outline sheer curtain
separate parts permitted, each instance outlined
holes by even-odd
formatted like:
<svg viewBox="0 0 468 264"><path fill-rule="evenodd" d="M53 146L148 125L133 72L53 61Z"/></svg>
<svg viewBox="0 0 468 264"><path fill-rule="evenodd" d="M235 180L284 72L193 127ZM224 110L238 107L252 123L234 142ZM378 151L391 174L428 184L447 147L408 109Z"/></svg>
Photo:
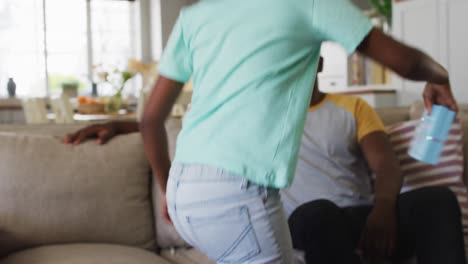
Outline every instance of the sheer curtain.
<svg viewBox="0 0 468 264"><path fill-rule="evenodd" d="M43 11L42 0L0 0L0 7L0 96L7 96L6 84L9 78L13 78L17 85L17 94L20 96L44 96L46 92L45 64L44 47L44 34Z"/></svg>
<svg viewBox="0 0 468 264"><path fill-rule="evenodd" d="M79 82L82 93L90 93L92 66L99 64L113 65L123 70L130 58L140 58L140 30L138 20L138 5L131 1L95 0L0 0L0 97L5 97L7 93L6 85L9 78L13 78L17 86L17 95L22 97L43 96L60 93L61 83L70 81ZM106 94L113 92L103 87L102 92ZM126 91L135 92L131 88Z"/></svg>
<svg viewBox="0 0 468 264"><path fill-rule="evenodd" d="M139 58L141 53L140 32L138 20L138 13L137 6L133 2L127 1L98 0L100 1L91 1L91 7L92 56L94 65L101 64L108 65L124 71L130 58ZM135 94L138 83L134 80L128 83L124 93L129 94ZM99 88L101 94L109 95L114 93L113 89L106 85L100 85Z"/></svg>
<svg viewBox="0 0 468 264"><path fill-rule="evenodd" d="M78 82L83 90L88 84L88 59L87 54L88 50L87 43L87 14L86 1L80 0L46 0L45 5L47 57L48 83L50 94L56 94L61 92L61 83L66 82Z"/></svg>

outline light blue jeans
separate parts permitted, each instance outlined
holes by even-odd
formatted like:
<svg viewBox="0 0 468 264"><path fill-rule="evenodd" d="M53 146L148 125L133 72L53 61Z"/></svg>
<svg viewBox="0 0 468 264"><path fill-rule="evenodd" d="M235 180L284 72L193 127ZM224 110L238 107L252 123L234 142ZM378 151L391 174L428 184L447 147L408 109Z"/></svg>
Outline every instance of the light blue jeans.
<svg viewBox="0 0 468 264"><path fill-rule="evenodd" d="M289 230L278 190L258 186L253 184L241 177L230 173L224 170L202 165L192 165L174 164L171 170L167 188L167 200L170 217L179 233L188 243L206 254L219 264L251 263L260 264L268 263L283 264L293 264L292 245Z"/></svg>

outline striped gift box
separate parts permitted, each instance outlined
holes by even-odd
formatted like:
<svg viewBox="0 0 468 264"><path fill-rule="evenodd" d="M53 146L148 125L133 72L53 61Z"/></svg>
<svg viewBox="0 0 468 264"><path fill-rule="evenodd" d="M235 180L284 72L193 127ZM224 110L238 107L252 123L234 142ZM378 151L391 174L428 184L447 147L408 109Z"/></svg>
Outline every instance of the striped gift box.
<svg viewBox="0 0 468 264"><path fill-rule="evenodd" d="M407 153L411 141L416 127L419 123L419 119L395 124L387 127L387 131L394 150L400 162L401 168L404 178L402 193L424 187L435 186L442 186L449 187L457 196L462 212L462 220L465 238L465 248L468 244L468 194L466 186L463 180L464 165L462 131L460 119L453 124L448 138L443 150L439 164L434 166L422 163L411 158Z"/></svg>

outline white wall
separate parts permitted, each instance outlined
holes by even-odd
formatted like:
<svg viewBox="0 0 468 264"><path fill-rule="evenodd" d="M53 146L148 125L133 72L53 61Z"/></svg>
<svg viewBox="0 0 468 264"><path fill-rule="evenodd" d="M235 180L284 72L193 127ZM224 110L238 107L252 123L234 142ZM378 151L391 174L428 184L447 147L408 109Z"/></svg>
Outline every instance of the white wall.
<svg viewBox="0 0 468 264"><path fill-rule="evenodd" d="M173 26L175 23L182 7L187 4L187 1L183 0L160 0L161 5L162 35L162 39L163 47L165 46L172 30Z"/></svg>
<svg viewBox="0 0 468 264"><path fill-rule="evenodd" d="M468 9L468 1L464 0L451 1L447 7L448 23L447 39L449 40L447 51L447 63L451 78L452 86L455 96L460 103L468 103L468 23L467 15Z"/></svg>
<svg viewBox="0 0 468 264"><path fill-rule="evenodd" d="M468 11L468 0L414 0L397 4L394 8L393 30L393 34L404 42L423 50L445 66L449 70L452 87L455 96L459 103L468 103L468 71L466 70L468 65L468 53L466 50L468 46L468 17L466 14ZM394 77L401 89L399 93L399 105L407 105L416 100L421 100L421 96L425 83L419 82L402 81Z"/></svg>
<svg viewBox="0 0 468 264"><path fill-rule="evenodd" d="M159 60L162 52L163 47L165 46L178 16L181 8L186 5L191 1L188 0L151 0L151 18L152 44L153 48L152 55L153 59Z"/></svg>
<svg viewBox="0 0 468 264"><path fill-rule="evenodd" d="M151 37L151 41L152 59L158 61L160 58L162 51L162 32L161 9L161 5L160 0L150 0L150 11Z"/></svg>
<svg viewBox="0 0 468 264"><path fill-rule="evenodd" d="M399 3L394 6L393 23L393 35L398 39L405 43L418 48L431 56L439 62L443 62L441 54L441 43L446 40L441 39L441 19L438 8L438 0L422 0L420 1L414 1ZM421 97L425 84L424 82L415 82L407 80L403 80L395 75L395 84L400 90L398 93L398 101L399 105L408 105L417 100L421 100Z"/></svg>
<svg viewBox="0 0 468 264"><path fill-rule="evenodd" d="M153 60L152 52L153 48L152 30L151 19L151 4L150 0L139 0L139 12L141 32L141 55L143 61L148 62Z"/></svg>

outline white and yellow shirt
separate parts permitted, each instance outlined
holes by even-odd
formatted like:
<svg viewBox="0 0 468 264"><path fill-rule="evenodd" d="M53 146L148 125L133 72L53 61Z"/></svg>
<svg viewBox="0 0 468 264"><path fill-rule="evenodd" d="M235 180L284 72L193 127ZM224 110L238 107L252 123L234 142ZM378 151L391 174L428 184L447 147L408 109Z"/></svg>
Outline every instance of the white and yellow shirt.
<svg viewBox="0 0 468 264"><path fill-rule="evenodd" d="M327 199L342 207L368 204L372 203L371 173L358 143L367 135L376 131L384 131L384 126L374 110L364 100L349 96L328 94L321 103L309 109L302 138L295 178L291 187L282 191L282 197L287 214L289 215L299 206L304 203L320 199Z"/></svg>

